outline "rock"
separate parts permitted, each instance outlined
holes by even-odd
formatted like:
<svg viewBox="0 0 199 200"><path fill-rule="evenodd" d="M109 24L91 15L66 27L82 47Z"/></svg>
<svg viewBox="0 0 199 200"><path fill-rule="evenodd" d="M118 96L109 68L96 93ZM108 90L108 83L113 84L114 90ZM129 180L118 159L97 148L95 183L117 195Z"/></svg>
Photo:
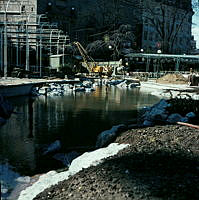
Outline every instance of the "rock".
<svg viewBox="0 0 199 200"><path fill-rule="evenodd" d="M78 88L73 88L73 91L78 92L84 92L85 90L85 88L83 87L76 87Z"/></svg>
<svg viewBox="0 0 199 200"><path fill-rule="evenodd" d="M102 134L101 132L97 138L96 147L96 148L100 148L108 145L116 136L119 132L123 131L123 130L127 127L123 124L115 126L114 126L109 130L103 131Z"/></svg>
<svg viewBox="0 0 199 200"><path fill-rule="evenodd" d="M123 80L112 80L107 82L108 84L116 86L117 85L122 83L123 82L125 81Z"/></svg>
<svg viewBox="0 0 199 200"><path fill-rule="evenodd" d="M176 122L180 122L181 121L182 123L183 118L180 114L176 113L169 115L168 120L167 118L167 122L171 124L175 124Z"/></svg>
<svg viewBox="0 0 199 200"><path fill-rule="evenodd" d="M181 122L187 123L189 120L187 117L182 117L180 121Z"/></svg>
<svg viewBox="0 0 199 200"><path fill-rule="evenodd" d="M146 119L143 123L143 125L147 127L152 126L154 126L154 122L147 120Z"/></svg>
<svg viewBox="0 0 199 200"><path fill-rule="evenodd" d="M159 101L160 102L156 104L152 107L156 107L158 109L166 109L166 108L171 106L169 105L171 104L167 103L168 102L164 99L162 99Z"/></svg>
<svg viewBox="0 0 199 200"><path fill-rule="evenodd" d="M61 142L58 140L56 140L56 141L49 145L47 149L44 151L42 155L46 155L46 154L59 150L61 147Z"/></svg>
<svg viewBox="0 0 199 200"><path fill-rule="evenodd" d="M91 92L96 90L95 89L91 87L92 88L85 88L86 93L87 92Z"/></svg>
<svg viewBox="0 0 199 200"><path fill-rule="evenodd" d="M92 86L92 82L90 81L83 81L82 85L86 88L91 88Z"/></svg>
<svg viewBox="0 0 199 200"><path fill-rule="evenodd" d="M154 107L150 112L146 113L145 118L146 120L153 121L166 120L168 116L168 115L165 109L161 109Z"/></svg>
<svg viewBox="0 0 199 200"><path fill-rule="evenodd" d="M187 113L185 117L189 118L187 119L194 118L196 117L196 114L193 112L188 112L190 113Z"/></svg>

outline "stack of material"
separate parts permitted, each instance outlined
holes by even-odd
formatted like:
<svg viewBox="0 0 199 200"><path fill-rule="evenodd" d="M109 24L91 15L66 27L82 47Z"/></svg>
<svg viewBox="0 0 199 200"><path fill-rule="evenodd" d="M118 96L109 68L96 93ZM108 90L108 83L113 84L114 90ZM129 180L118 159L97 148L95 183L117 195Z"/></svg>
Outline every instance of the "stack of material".
<svg viewBox="0 0 199 200"><path fill-rule="evenodd" d="M186 79L183 75L179 74L168 74L164 76L156 80L158 81L155 82L163 84L169 84L167 83L174 84L186 84L188 83L188 79Z"/></svg>

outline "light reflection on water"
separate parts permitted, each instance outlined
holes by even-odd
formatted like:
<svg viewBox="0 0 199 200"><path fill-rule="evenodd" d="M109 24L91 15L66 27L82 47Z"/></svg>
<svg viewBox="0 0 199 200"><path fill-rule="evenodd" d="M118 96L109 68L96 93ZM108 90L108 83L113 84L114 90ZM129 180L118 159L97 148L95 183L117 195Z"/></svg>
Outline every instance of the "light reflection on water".
<svg viewBox="0 0 199 200"><path fill-rule="evenodd" d="M137 109L142 107L151 105L159 101L158 98L146 93L141 93L138 88L127 90L121 89L114 87L109 87L107 93L104 87L98 87L93 93L68 93L67 95L60 97L47 97L41 96L32 101L27 97L12 98L10 100L15 107L15 111L19 114L13 114L7 124L0 128L0 158L8 160L10 164L16 167L18 171L28 175L39 171L43 167L39 156L40 152L38 152L38 147L44 144L50 144L56 140L60 140L63 148L62 151L66 151L69 148L80 146L94 146L98 134L103 131L110 128L114 125L127 122L129 120L135 119L137 115Z"/></svg>

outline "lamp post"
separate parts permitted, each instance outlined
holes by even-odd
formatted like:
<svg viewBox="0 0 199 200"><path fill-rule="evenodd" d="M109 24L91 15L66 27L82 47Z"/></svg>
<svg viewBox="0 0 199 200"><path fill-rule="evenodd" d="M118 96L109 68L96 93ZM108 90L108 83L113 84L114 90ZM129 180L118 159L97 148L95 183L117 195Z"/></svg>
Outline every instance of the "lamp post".
<svg viewBox="0 0 199 200"><path fill-rule="evenodd" d="M158 51L157 49L157 53L160 54L163 52L159 49Z"/></svg>
<svg viewBox="0 0 199 200"><path fill-rule="evenodd" d="M7 56L8 51L7 53L8 48L7 39L7 14L8 8L10 1L11 0L8 0L7 5L6 3L6 7L4 3L4 10L5 8L4 15L4 77L7 78L7 72L8 68L6 67L8 67Z"/></svg>
<svg viewBox="0 0 199 200"><path fill-rule="evenodd" d="M57 56L59 53L59 42L61 30L60 30L58 34L57 45Z"/></svg>
<svg viewBox="0 0 199 200"><path fill-rule="evenodd" d="M3 73L3 29L1 29L1 69Z"/></svg>
<svg viewBox="0 0 199 200"><path fill-rule="evenodd" d="M157 73L158 73L160 66L161 63L159 59L158 62L157 62L158 64L157 64ZM159 49L157 51L158 54L161 54L163 52ZM157 74L157 75L159 75Z"/></svg>
<svg viewBox="0 0 199 200"><path fill-rule="evenodd" d="M59 32L59 30L57 29L53 29L52 31L51 29L50 36L50 42L49 40L50 44L50 55L52 55L52 38L53 32Z"/></svg>
<svg viewBox="0 0 199 200"><path fill-rule="evenodd" d="M41 76L41 69L40 71L41 67L41 63L42 65L41 60L39 64L39 44L37 40L37 37L36 39L36 59L37 71L39 71L40 72L40 76ZM39 27L41 24L41 30L43 28L44 24L42 26L41 23L41 18L45 18L47 16L44 14L40 14L39 16L38 14L37 24ZM39 32L40 36L40 41L41 39L41 31ZM40 61L41 59L41 51L40 53ZM40 52L41 50L41 45L40 47ZM39 70L38 68L39 65ZM41 44L41 41L40 42Z"/></svg>
<svg viewBox="0 0 199 200"><path fill-rule="evenodd" d="M32 13L27 16L26 27L26 70L29 71L30 70L29 61L29 52L30 48L29 41L29 27L30 23L29 25L30 21L30 19L32 16L35 17L33 16L37 17L37 15Z"/></svg>
<svg viewBox="0 0 199 200"><path fill-rule="evenodd" d="M65 59L64 57L65 51L65 44L68 37L67 35L64 36L63 49L63 59L62 62L64 66Z"/></svg>

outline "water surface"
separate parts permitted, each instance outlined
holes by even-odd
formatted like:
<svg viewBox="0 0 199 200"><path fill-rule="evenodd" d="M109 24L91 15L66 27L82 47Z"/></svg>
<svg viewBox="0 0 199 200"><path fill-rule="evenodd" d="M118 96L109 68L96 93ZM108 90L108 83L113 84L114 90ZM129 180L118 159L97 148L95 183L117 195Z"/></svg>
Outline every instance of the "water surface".
<svg viewBox="0 0 199 200"><path fill-rule="evenodd" d="M137 110L144 106L149 106L159 101L159 98L146 93L141 93L139 88L131 89L121 89L114 87L109 87L107 93L104 87L98 87L93 93L69 93L61 97L47 97L41 96L35 99L31 99L27 97L10 98L9 100L14 106L17 113L12 115L7 124L0 128L0 154L1 162L6 160L20 172L25 175L44 172L49 170L54 166L59 167L58 162L47 161L41 157L41 147L51 143L60 139L62 147L61 151L66 152L77 147L90 147L95 145L96 139L98 134L107 129L109 129L114 125L125 123L128 121L135 120L137 116Z"/></svg>

